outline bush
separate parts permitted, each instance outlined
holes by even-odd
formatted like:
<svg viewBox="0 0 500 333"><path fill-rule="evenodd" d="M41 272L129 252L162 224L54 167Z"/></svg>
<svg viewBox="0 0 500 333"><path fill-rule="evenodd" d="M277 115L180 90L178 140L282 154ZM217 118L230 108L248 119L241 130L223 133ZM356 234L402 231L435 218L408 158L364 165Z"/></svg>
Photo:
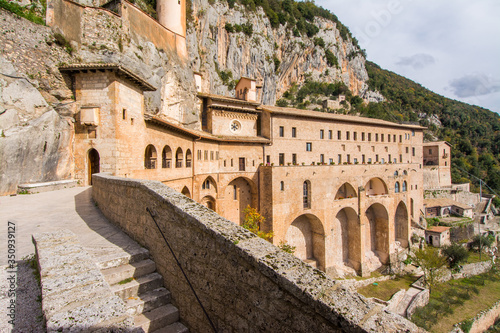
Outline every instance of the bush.
<svg viewBox="0 0 500 333"><path fill-rule="evenodd" d="M331 51L327 49L326 51L325 49L325 55L327 63L330 66L334 66L338 68L339 67L338 62L338 60L336 56Z"/></svg>
<svg viewBox="0 0 500 333"><path fill-rule="evenodd" d="M494 236L490 235L486 236L482 235L478 235L474 236L473 240L470 244L470 248L474 250L475 251L479 252L480 248L480 245L483 249L485 247L490 248L494 241Z"/></svg>
<svg viewBox="0 0 500 333"><path fill-rule="evenodd" d="M233 33L234 31L234 29L231 23L226 23L225 26L225 30L229 33Z"/></svg>
<svg viewBox="0 0 500 333"><path fill-rule="evenodd" d="M448 264L451 269L455 269L458 268L459 264L463 262L466 262L468 257L469 257L469 253L466 248L465 249L462 245L455 243L452 244L443 248L443 253L447 258Z"/></svg>

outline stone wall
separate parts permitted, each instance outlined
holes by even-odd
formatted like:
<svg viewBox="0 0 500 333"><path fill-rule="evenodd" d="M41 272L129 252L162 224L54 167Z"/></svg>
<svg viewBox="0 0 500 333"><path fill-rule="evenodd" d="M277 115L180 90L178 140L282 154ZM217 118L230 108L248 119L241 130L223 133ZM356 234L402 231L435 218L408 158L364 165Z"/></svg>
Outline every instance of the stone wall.
<svg viewBox="0 0 500 333"><path fill-rule="evenodd" d="M33 241L35 245L39 268L42 293L42 308L47 324L47 332L133 332L133 319L125 313L125 305L119 297L113 294L109 285L94 262L80 244L75 234L68 230L61 230L56 232L37 234L33 235Z"/></svg>
<svg viewBox="0 0 500 333"><path fill-rule="evenodd" d="M428 289L419 288L417 287L419 289L423 289L416 295L415 295L413 299L408 306L406 313L406 314L409 319L413 315L417 308L422 307L428 304L429 303L430 295L430 290Z"/></svg>
<svg viewBox="0 0 500 333"><path fill-rule="evenodd" d="M159 224L218 331L225 332L248 331L273 332L356 332L375 331L396 332L407 331L418 332L422 330L399 316L385 312L378 306L357 293L353 293L293 256L282 251L251 233L219 216L212 211L158 182L131 180L101 174L94 175L93 197L105 216L123 229L133 238L149 250L173 297L174 302L192 332L210 331L208 323L149 215L145 208L152 209Z"/></svg>
<svg viewBox="0 0 500 333"><path fill-rule="evenodd" d="M499 317L500 319L500 301L498 301L489 309L481 312L474 318L472 319L473 321L472 325L468 332L469 333L478 333L485 332L488 328L492 326ZM454 329L449 333L464 333L460 326L465 322L461 322L454 325Z"/></svg>

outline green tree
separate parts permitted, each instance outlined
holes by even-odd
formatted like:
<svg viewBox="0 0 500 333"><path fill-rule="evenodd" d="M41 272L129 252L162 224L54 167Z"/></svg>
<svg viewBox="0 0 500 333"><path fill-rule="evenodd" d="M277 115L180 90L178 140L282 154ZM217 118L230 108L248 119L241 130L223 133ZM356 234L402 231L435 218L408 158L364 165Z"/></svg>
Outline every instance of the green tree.
<svg viewBox="0 0 500 333"><path fill-rule="evenodd" d="M412 262L417 266L421 267L424 273L425 283L429 286L429 290L436 284L443 273L442 269L446 262L446 258L440 254L439 249L429 246L428 246L423 249L419 249L413 252L410 256Z"/></svg>
<svg viewBox="0 0 500 333"><path fill-rule="evenodd" d="M474 250L479 252L480 248L482 249L486 247L488 248L492 245L494 241L494 237L491 235L486 236L482 235L475 235L472 242L470 244L470 248Z"/></svg>
<svg viewBox="0 0 500 333"><path fill-rule="evenodd" d="M273 235L272 231L267 233L260 230L262 224L264 223L265 219L260 213L258 213L257 209L252 207L249 205L244 209L245 217L243 227L244 228L254 233L258 236L268 241L272 239Z"/></svg>
<svg viewBox="0 0 500 333"><path fill-rule="evenodd" d="M447 258L449 266L452 270L458 268L459 264L466 261L469 256L469 251L461 245L457 243L454 243L450 245L443 248L443 253Z"/></svg>

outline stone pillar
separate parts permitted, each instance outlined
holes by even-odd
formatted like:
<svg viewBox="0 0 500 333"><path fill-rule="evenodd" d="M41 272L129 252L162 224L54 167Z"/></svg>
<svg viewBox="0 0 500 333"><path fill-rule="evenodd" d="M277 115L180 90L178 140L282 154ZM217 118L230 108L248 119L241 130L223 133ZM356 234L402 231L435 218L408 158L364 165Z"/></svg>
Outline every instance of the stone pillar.
<svg viewBox="0 0 500 333"><path fill-rule="evenodd" d="M370 275L370 272L366 269L365 256L366 246L365 242L366 232L366 224L369 223L368 219L365 213L365 205L364 201L365 197L365 189L361 185L358 189L358 217L360 228L359 226L360 238L360 266L358 272L362 277L366 277Z"/></svg>

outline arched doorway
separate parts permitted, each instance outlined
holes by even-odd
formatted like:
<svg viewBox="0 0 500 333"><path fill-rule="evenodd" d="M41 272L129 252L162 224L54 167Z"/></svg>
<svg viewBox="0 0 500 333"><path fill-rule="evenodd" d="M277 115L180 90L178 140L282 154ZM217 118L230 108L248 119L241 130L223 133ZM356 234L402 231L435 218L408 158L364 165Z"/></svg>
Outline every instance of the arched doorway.
<svg viewBox="0 0 500 333"><path fill-rule="evenodd" d="M395 219L395 229L394 227L395 235L395 241L399 241L403 248L407 248L409 244L409 221L407 207L404 202L401 201L398 206L396 210Z"/></svg>
<svg viewBox="0 0 500 333"><path fill-rule="evenodd" d="M244 209L249 206L255 207L256 188L252 181L242 177L238 177L229 183L225 191L225 198L227 198L224 217L240 225L243 225L245 217Z"/></svg>
<svg viewBox="0 0 500 333"><path fill-rule="evenodd" d="M153 144L149 144L146 148L145 153L145 160L144 158L145 169L156 169L157 155L156 149Z"/></svg>
<svg viewBox="0 0 500 333"><path fill-rule="evenodd" d="M88 155L88 184L92 186L92 174L101 172L100 171L100 157L98 151L93 148L89 150Z"/></svg>
<svg viewBox="0 0 500 333"><path fill-rule="evenodd" d="M202 198L201 203L201 204L214 211L216 211L216 203L215 199L211 196L206 196Z"/></svg>
<svg viewBox="0 0 500 333"><path fill-rule="evenodd" d="M353 208L344 208L338 212L334 221L333 230L333 234L334 238L333 242L334 246L333 251L336 266L341 270L345 270L342 266L354 268L356 270L360 270L361 254L360 248L361 238L358 215Z"/></svg>
<svg viewBox="0 0 500 333"><path fill-rule="evenodd" d="M287 230L285 237L287 243L292 246L296 247L294 254L300 259L318 268L323 270L325 266L325 240L324 229L321 221L315 216L311 214L303 214L295 219Z"/></svg>
<svg viewBox="0 0 500 333"><path fill-rule="evenodd" d="M388 214L386 208L382 205L378 203L375 203L368 208L365 213L369 223L366 224L365 245L366 252L365 253L365 262L367 265L369 270L372 271L389 262L389 227Z"/></svg>

